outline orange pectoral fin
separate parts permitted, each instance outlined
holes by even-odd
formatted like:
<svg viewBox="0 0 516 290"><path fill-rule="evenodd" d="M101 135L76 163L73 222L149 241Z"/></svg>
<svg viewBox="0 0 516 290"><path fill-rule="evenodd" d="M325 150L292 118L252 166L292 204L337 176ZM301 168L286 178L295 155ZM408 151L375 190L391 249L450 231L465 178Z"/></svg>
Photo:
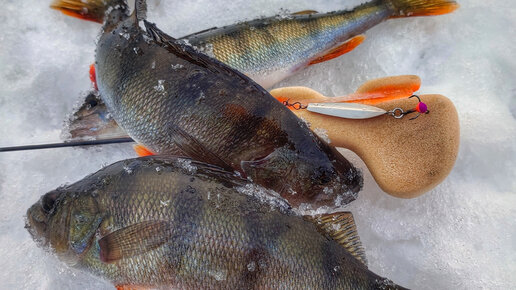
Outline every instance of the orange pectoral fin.
<svg viewBox="0 0 516 290"><path fill-rule="evenodd" d="M142 145L140 144L134 144L133 147L138 156L142 157L155 155L154 153Z"/></svg>
<svg viewBox="0 0 516 290"><path fill-rule="evenodd" d="M359 103L363 104L372 105L384 102L386 101L398 99L411 96L416 91L420 88L421 82L420 77L413 75L404 75L400 76L397 76L381 78L369 81L363 84L349 99L345 100L347 102Z"/></svg>
<svg viewBox="0 0 516 290"><path fill-rule="evenodd" d="M344 43L332 49L324 55L317 58L313 60L308 64L311 65L327 61L333 59L351 51L357 47L359 45L365 40L365 36L363 35L359 35L350 39Z"/></svg>
<svg viewBox="0 0 516 290"><path fill-rule="evenodd" d="M92 83L96 91L97 90L98 90L96 79L96 74L95 65L94 63L90 65L89 74L90 80Z"/></svg>

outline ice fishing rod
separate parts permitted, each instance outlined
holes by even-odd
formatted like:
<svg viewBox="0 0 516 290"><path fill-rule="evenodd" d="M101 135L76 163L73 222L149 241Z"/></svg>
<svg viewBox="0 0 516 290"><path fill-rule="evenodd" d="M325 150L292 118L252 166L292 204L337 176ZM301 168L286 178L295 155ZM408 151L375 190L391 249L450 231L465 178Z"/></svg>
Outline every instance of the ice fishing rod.
<svg viewBox="0 0 516 290"><path fill-rule="evenodd" d="M60 148L66 147L89 146L93 146L109 144L127 143L132 142L136 142L132 138L127 137L123 138L118 138L97 140L75 141L59 143L54 143L31 145L18 146L6 147L0 147L0 152L8 152L16 151L35 150L43 149Z"/></svg>

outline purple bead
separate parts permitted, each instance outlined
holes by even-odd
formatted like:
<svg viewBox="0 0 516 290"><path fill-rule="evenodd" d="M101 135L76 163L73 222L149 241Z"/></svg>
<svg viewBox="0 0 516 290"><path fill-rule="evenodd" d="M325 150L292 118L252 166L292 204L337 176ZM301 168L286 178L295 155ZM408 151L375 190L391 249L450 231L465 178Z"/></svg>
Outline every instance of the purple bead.
<svg viewBox="0 0 516 290"><path fill-rule="evenodd" d="M427 109L427 105L425 103L421 102L419 102L417 109L417 111L423 114L426 113Z"/></svg>

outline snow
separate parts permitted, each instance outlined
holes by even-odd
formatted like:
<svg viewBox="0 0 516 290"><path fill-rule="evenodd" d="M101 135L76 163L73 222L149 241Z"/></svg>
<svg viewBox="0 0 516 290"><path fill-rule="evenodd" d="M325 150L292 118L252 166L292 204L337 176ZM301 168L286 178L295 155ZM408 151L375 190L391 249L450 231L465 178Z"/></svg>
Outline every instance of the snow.
<svg viewBox="0 0 516 290"><path fill-rule="evenodd" d="M403 74L418 74L422 79L421 93L440 93L450 98L458 108L461 125L461 145L456 167L443 183L422 197L410 200L397 199L383 194L358 158L346 151L354 163L366 172L364 189L353 204L346 208L353 211L371 270L404 286L416 289L510 289L516 284L516 102L516 38L514 32L516 9L511 0L459 0L461 8L453 14L447 16L391 20L366 32L367 39L354 51L335 60L308 68L277 86L302 85L310 87L326 95L338 96L353 92L361 83L372 78ZM82 93L90 89L88 66L93 62L95 43L100 28L99 24L68 18L48 8L49 1L24 1L4 0L0 14L0 146L5 146L58 141L63 122ZM129 144L83 149L42 150L0 154L0 289L114 289L109 283L67 267L50 254L38 248L24 228L24 215L27 208L46 192L66 183L74 182L108 164L135 156ZM173 36L180 36L207 28L280 13L310 9L329 11L343 8L342 0L172 1L150 0L149 19ZM346 1L346 9L361 1Z"/></svg>

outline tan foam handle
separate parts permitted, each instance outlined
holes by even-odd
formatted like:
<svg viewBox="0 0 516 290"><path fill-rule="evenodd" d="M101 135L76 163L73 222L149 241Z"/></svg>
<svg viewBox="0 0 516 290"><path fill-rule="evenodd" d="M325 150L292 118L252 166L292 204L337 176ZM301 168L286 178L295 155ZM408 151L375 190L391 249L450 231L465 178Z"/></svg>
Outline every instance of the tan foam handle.
<svg viewBox="0 0 516 290"><path fill-rule="evenodd" d="M421 95L421 100L428 105L430 113L421 116L413 121L408 119L415 115L408 115L401 119L395 119L390 116L385 115L369 119L359 120L346 119L313 113L306 110L294 110L297 116L309 122L312 130L319 128L325 130L333 146L346 148L352 150L364 161L375 180L383 191L391 195L402 198L411 198L416 197L430 190L443 181L452 169L458 154L460 132L457 112L452 102L447 98L441 95ZM322 100L327 98L309 88L278 88L270 93L274 96L289 97L292 103L301 99ZM381 103L374 106L389 110L399 107L406 111L415 107L418 101L405 98Z"/></svg>

